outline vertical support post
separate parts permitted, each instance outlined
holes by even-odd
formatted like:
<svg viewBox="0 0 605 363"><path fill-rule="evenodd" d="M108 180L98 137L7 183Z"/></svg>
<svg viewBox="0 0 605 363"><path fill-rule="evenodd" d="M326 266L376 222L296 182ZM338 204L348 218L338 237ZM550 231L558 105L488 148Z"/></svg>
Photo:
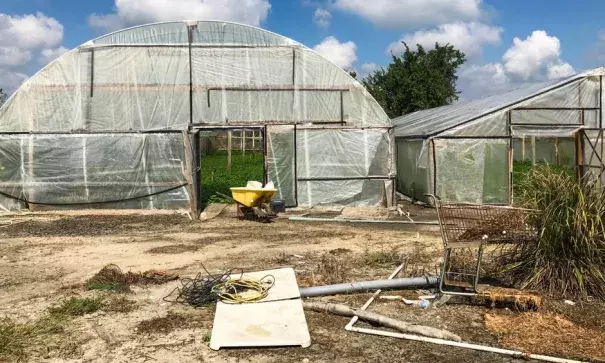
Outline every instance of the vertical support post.
<svg viewBox="0 0 605 363"><path fill-rule="evenodd" d="M191 136L193 137L193 161L192 165L193 177L192 177L194 193L196 202L195 208L197 217L198 218L201 213L202 201L201 174L202 170L201 165L202 161L201 150L201 138L199 130L195 130Z"/></svg>
<svg viewBox="0 0 605 363"><path fill-rule="evenodd" d="M601 158L601 166L599 176L599 181L602 181L603 173L603 145L604 141L603 134L603 76L599 76L599 132L599 137L601 140L601 154L599 155Z"/></svg>
<svg viewBox="0 0 605 363"><path fill-rule="evenodd" d="M521 140L522 140L522 159L520 160L524 161L525 159L526 154L525 145L525 136L523 136Z"/></svg>
<svg viewBox="0 0 605 363"><path fill-rule="evenodd" d="M576 174L577 178L581 180L584 175L583 169L584 159L584 155L583 140L584 132L581 130L575 133L575 154Z"/></svg>
<svg viewBox="0 0 605 363"><path fill-rule="evenodd" d="M507 190L508 198L508 204L512 206L514 199L514 139L512 133L512 110L509 110L507 114L507 130L509 138L508 159L508 166L507 164L508 172L508 186ZM522 149L523 157L525 152L525 137L523 137L522 142L523 146Z"/></svg>
<svg viewBox="0 0 605 363"><path fill-rule="evenodd" d="M94 66L95 52L95 48L93 47L91 51L90 66L90 97L92 98L94 94L93 91L94 87Z"/></svg>
<svg viewBox="0 0 605 363"><path fill-rule="evenodd" d="M263 156L264 160L263 164L264 170L263 169L264 175L264 182L265 186L269 181L268 170L268 139L267 126L265 125L263 129Z"/></svg>
<svg viewBox="0 0 605 363"><path fill-rule="evenodd" d="M557 166L561 165L560 164L560 160L559 145L559 138L557 137L555 137L555 143L554 141L555 151L555 161Z"/></svg>
<svg viewBox="0 0 605 363"><path fill-rule="evenodd" d="M89 199L89 191L88 182L87 161L87 136L82 136L82 157L83 177L84 179L85 191L86 200L88 203Z"/></svg>
<svg viewBox="0 0 605 363"><path fill-rule="evenodd" d="M34 185L35 177L35 150L34 135L30 135L29 139L28 150L28 181L30 185L28 192L27 200L32 202L36 200L36 193L35 195L36 190ZM29 208L30 212L35 210L35 204L28 203Z"/></svg>
<svg viewBox="0 0 605 363"><path fill-rule="evenodd" d="M192 54L193 31L198 25L191 25L187 24L188 38L188 47L189 69L189 98L190 124L194 123L193 122L193 81L192 77L193 73Z"/></svg>
<svg viewBox="0 0 605 363"><path fill-rule="evenodd" d="M243 163L245 163L246 145L246 133L245 129L242 129L241 132L241 137L242 153Z"/></svg>
<svg viewBox="0 0 605 363"><path fill-rule="evenodd" d="M536 140L535 136L531 136L532 152L532 165L533 167L536 163Z"/></svg>
<svg viewBox="0 0 605 363"><path fill-rule="evenodd" d="M295 123L294 128L293 134L294 140L294 151L293 149L294 167L293 174L294 184L295 204L297 208L299 204L298 197L298 173L297 152L297 126ZM307 154L308 153L308 149L306 149Z"/></svg>
<svg viewBox="0 0 605 363"><path fill-rule="evenodd" d="M190 135L187 131L183 131L183 138L185 154L185 177L188 183L187 187L189 196L190 208L191 217L195 220L199 219L198 208L198 192L197 188L200 185L196 185L194 181L194 176L193 172L194 168L194 158L195 152L191 140Z"/></svg>
<svg viewBox="0 0 605 363"><path fill-rule="evenodd" d="M340 91L340 122L342 126L345 126L344 111L344 92L342 91Z"/></svg>
<svg viewBox="0 0 605 363"><path fill-rule="evenodd" d="M230 129L228 132L227 151L228 152L227 169L229 171L231 171L232 153L232 132Z"/></svg>
<svg viewBox="0 0 605 363"><path fill-rule="evenodd" d="M255 129L252 133L252 151L254 152L256 151L255 146L256 148L255 143L257 132Z"/></svg>
<svg viewBox="0 0 605 363"><path fill-rule="evenodd" d="M437 168L436 153L436 149L434 139L430 139L431 144L433 161L433 195L437 196L438 198L437 189Z"/></svg>

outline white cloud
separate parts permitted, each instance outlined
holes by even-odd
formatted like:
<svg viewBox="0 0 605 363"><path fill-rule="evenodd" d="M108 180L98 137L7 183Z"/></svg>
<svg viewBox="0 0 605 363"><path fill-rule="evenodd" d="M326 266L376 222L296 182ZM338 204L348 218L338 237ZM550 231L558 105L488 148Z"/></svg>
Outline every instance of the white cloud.
<svg viewBox="0 0 605 363"><path fill-rule="evenodd" d="M62 46L61 46L57 48L47 48L42 50L40 54L39 61L41 64L45 65L49 63L64 54L70 50Z"/></svg>
<svg viewBox="0 0 605 363"><path fill-rule="evenodd" d="M32 49L46 47L53 47L61 43L63 36L63 27L56 19L48 17L39 12L34 15L32 14L20 16L13 16L5 14L0 14L0 46L16 46L22 49Z"/></svg>
<svg viewBox="0 0 605 363"><path fill-rule="evenodd" d="M501 63L490 63L483 65L471 65L461 68L458 73L458 87L462 94L461 98L468 99L473 99L480 98L486 95L500 92L512 87L503 67Z"/></svg>
<svg viewBox="0 0 605 363"><path fill-rule="evenodd" d="M27 73L31 70L32 60L36 57L43 58L52 54L56 55L65 48L60 46L63 39L63 25L55 19L38 12L34 14L17 15L0 13L0 88L10 96L28 77Z"/></svg>
<svg viewBox="0 0 605 363"><path fill-rule="evenodd" d="M24 64L28 62L31 58L31 52L27 50L20 49L16 47L0 47L0 66L16 66Z"/></svg>
<svg viewBox="0 0 605 363"><path fill-rule="evenodd" d="M361 0L336 0L334 6L338 9L353 13L371 22L379 27L394 28L407 28L436 25L458 21L466 21L477 20L482 16L482 12L481 8L482 0Z"/></svg>
<svg viewBox="0 0 605 363"><path fill-rule="evenodd" d="M465 23L461 22L455 23L445 24L441 25L434 29L427 30L425 29L410 33L404 35L401 40L395 42L390 45L388 51L395 53L401 53L405 51L405 47L402 42L405 42L411 48L415 48L418 43L426 48L433 48L436 42L442 45L449 44L454 46L465 53L469 59L480 58L484 46L489 44L494 45L500 44L503 29L476 22Z"/></svg>
<svg viewBox="0 0 605 363"><path fill-rule="evenodd" d="M115 14L92 14L89 18L89 25L106 30L114 30L128 26L154 22L189 19L202 20L213 20L232 21L257 26L266 20L271 6L268 0L115 0Z"/></svg>
<svg viewBox="0 0 605 363"><path fill-rule="evenodd" d="M316 25L320 28L326 29L330 27L331 23L332 16L330 12L328 10L320 8L317 8L314 14L313 21Z"/></svg>
<svg viewBox="0 0 605 363"><path fill-rule="evenodd" d="M374 63L365 63L361 65L361 68L360 79L362 79L378 70L381 67Z"/></svg>
<svg viewBox="0 0 605 363"><path fill-rule="evenodd" d="M549 36L545 31L535 31L524 40L515 37L512 45L503 55L501 63L491 63L483 65L472 64L461 68L458 74L458 86L464 98L472 99L514 88L523 83L550 80L573 75L575 71L572 66L561 59L561 49L560 40L553 36Z"/></svg>
<svg viewBox="0 0 605 363"><path fill-rule="evenodd" d="M573 67L560 59L561 53L560 41L557 37L549 36L544 30L536 30L524 40L518 38L514 38L512 47L507 50L503 57L504 68L511 77L524 81L549 79L558 78L570 75L574 73Z"/></svg>
<svg viewBox="0 0 605 363"><path fill-rule="evenodd" d="M313 49L340 67L346 70L351 70L357 59L356 50L357 52L357 47L355 43L351 41L342 44L339 40L332 36L331 36L324 39L320 44L316 45Z"/></svg>
<svg viewBox="0 0 605 363"><path fill-rule="evenodd" d="M2 89L5 94L9 95L13 93L23 82L29 78L26 74L19 72L10 71L0 68L0 89Z"/></svg>

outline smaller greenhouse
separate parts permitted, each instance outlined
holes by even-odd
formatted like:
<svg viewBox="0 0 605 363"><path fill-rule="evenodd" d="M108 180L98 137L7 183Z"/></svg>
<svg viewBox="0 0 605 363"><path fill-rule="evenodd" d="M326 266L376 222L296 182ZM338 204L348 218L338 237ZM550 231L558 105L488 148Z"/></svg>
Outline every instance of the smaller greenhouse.
<svg viewBox="0 0 605 363"><path fill-rule="evenodd" d="M563 79L541 83L527 84L513 90L475 100L461 101L451 105L416 112L394 119L397 154L397 191L413 199L428 202L427 193L434 194L445 200L462 202L496 204L510 204L514 197L514 186L518 175L537 163L543 163L575 173L579 177L588 175L603 178L603 131L602 112L604 67Z"/></svg>

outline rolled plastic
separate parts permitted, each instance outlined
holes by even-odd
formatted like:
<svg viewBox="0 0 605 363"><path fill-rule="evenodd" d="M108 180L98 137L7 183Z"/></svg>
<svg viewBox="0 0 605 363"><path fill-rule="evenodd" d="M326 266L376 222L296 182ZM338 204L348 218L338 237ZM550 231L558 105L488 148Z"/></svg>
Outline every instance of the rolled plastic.
<svg viewBox="0 0 605 363"><path fill-rule="evenodd" d="M381 280L347 283L332 285L303 288L299 289L301 297L327 296L357 292L362 292L378 290L392 290L403 289L413 287L421 287L437 285L439 278L438 276L427 276L423 277L403 278L395 279Z"/></svg>

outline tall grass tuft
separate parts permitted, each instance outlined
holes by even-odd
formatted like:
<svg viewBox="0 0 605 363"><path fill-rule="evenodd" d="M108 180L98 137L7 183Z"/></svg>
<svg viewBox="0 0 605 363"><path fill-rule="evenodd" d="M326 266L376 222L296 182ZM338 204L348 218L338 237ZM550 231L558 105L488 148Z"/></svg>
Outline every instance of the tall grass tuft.
<svg viewBox="0 0 605 363"><path fill-rule="evenodd" d="M502 257L504 265L502 272L505 280L522 288L545 290L550 294L573 298L583 298L590 296L605 299L605 188L588 181L580 182L568 173L545 166L537 166L519 183L515 202L521 206L539 211L530 217L529 223L539 231L539 242L520 244L513 247L504 249Z"/></svg>

